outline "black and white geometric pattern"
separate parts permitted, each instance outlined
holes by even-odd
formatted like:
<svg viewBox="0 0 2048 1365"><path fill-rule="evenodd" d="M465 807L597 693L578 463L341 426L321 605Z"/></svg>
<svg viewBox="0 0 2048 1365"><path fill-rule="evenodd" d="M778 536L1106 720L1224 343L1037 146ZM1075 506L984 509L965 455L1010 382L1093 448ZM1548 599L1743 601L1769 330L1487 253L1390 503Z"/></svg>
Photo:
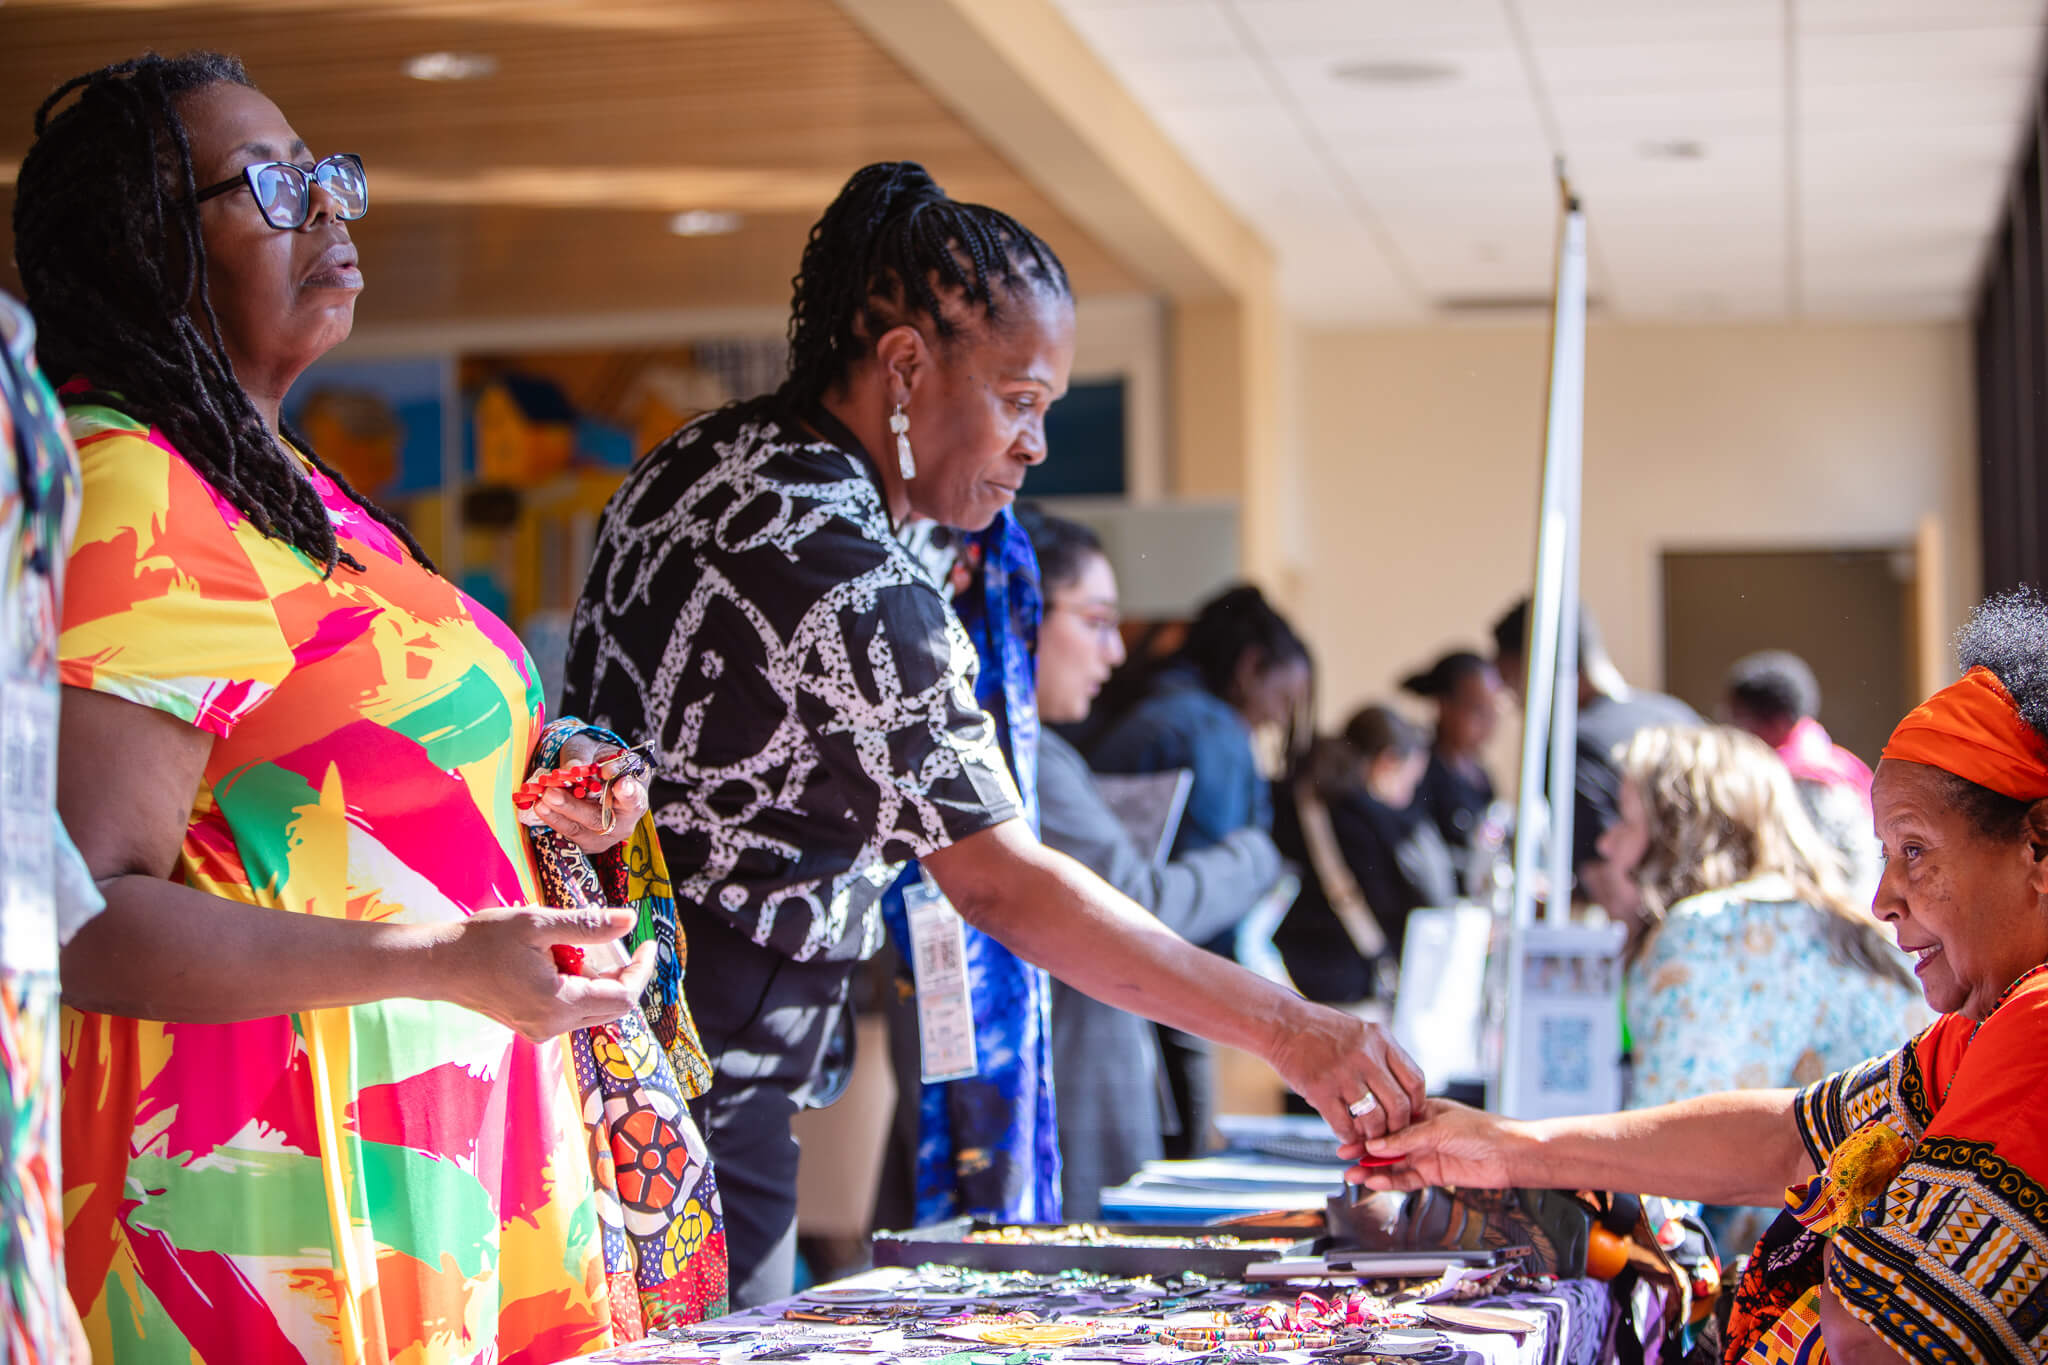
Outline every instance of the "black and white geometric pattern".
<svg viewBox="0 0 2048 1365"><path fill-rule="evenodd" d="M724 913L755 941L799 960L865 957L881 945L876 904L906 862L1022 813L991 719L974 702L975 650L936 584L895 537L868 457L822 413L810 425L842 436L843 445L814 437L773 397L727 407L687 425L642 460L606 507L569 643L563 711L653 746L650 797L677 897Z"/></svg>

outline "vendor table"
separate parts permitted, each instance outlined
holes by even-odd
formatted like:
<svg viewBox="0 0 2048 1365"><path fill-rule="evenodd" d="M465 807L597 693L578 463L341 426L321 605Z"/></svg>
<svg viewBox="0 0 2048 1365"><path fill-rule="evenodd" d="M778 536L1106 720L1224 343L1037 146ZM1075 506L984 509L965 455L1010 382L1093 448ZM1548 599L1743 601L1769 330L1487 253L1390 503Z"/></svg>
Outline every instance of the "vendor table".
<svg viewBox="0 0 2048 1365"><path fill-rule="evenodd" d="M1059 1365L1109 1361L1130 1365L1316 1365L1411 1360L1436 1365L1594 1365L1605 1358L1614 1312L1606 1284L1569 1280L1532 1292L1395 1305L1396 1319L1374 1343L1269 1350L1280 1342L1201 1341L1201 1327L1266 1303L1295 1308L1304 1285L1256 1286L1230 1280L1003 1273L928 1266L881 1268L767 1305L580 1359L595 1365L740 1365L753 1361L809 1362L813 1365L861 1365L912 1360L943 1365ZM1518 1322L1526 1332L1478 1331L1458 1323L1461 1309L1500 1328ZM1327 1299L1348 1286L1320 1286L1307 1289Z"/></svg>

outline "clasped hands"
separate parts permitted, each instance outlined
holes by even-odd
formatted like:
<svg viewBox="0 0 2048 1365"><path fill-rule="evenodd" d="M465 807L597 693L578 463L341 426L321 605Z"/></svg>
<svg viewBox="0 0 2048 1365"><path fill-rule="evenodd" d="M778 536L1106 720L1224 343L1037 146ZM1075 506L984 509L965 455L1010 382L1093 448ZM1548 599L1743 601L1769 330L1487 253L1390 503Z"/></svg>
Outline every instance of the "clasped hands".
<svg viewBox="0 0 2048 1365"><path fill-rule="evenodd" d="M1425 1081L1420 1069L1381 1026L1332 1008L1304 1003L1306 1019L1294 1022L1283 1033L1270 1058L1275 1071L1323 1117L1339 1140L1362 1151L1360 1144L1406 1127L1425 1105Z"/></svg>

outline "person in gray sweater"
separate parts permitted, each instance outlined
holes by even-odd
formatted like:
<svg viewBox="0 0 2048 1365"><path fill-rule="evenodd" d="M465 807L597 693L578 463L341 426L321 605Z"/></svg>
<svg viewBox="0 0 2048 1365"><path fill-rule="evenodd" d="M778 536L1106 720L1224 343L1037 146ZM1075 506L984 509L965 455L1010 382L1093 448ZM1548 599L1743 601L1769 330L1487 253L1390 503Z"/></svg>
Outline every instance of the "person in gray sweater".
<svg viewBox="0 0 2048 1365"><path fill-rule="evenodd" d="M1198 943L1231 929L1278 880L1282 863L1270 837L1260 828L1243 828L1210 847L1163 864L1141 849L1105 799L1083 757L1050 728L1041 735L1038 782L1042 842L1080 861L1183 937ZM1098 1217L1102 1188L1119 1184L1163 1152L1163 1123L1172 1110L1166 1100L1155 1029L1145 1019L1095 1001L1055 981L1052 996L1054 1075L1062 1165L1063 1217L1073 1221ZM1026 508L1019 509L1040 561L1045 606L1037 659L1038 706L1048 726L1083 721L1100 687L1123 658L1115 575L1097 537L1085 527Z"/></svg>

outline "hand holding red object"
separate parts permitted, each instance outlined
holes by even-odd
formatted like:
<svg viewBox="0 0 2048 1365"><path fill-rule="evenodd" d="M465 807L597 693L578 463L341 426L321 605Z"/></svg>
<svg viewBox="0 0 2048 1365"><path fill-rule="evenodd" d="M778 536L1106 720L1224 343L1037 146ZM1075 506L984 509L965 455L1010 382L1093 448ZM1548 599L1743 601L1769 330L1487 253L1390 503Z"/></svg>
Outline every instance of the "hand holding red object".
<svg viewBox="0 0 2048 1365"><path fill-rule="evenodd" d="M435 928L437 941L431 949L436 998L445 999L497 1020L533 1041L543 1041L578 1028L607 1024L634 1008L654 966L654 945L650 942L628 959L617 941L634 926L636 915L632 910L562 911L532 907L479 910L460 922ZM572 960L587 954L575 973L563 971L564 954Z"/></svg>
<svg viewBox="0 0 2048 1365"><path fill-rule="evenodd" d="M587 853L601 853L628 838L647 809L645 775L650 769L646 759L637 752L599 741L587 734L578 734L563 744L561 766L537 774L512 792L512 801L522 823L549 827Z"/></svg>

